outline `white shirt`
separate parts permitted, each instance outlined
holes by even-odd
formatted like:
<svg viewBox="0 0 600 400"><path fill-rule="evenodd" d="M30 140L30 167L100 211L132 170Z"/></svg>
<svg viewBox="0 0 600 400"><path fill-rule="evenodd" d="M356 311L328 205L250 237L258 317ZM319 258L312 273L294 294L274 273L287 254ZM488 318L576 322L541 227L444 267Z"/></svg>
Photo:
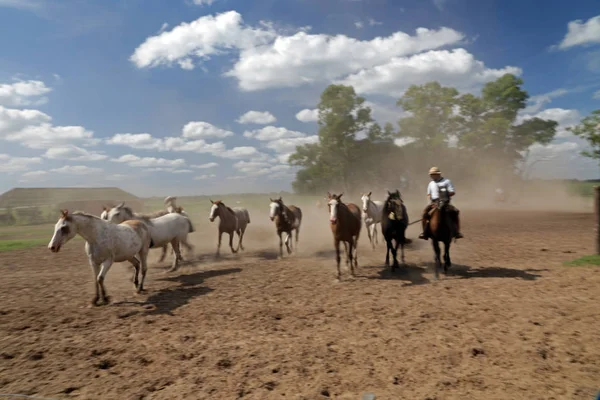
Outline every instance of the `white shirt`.
<svg viewBox="0 0 600 400"><path fill-rule="evenodd" d="M450 180L446 178L443 178L438 181L430 181L427 189L427 193L430 197L431 200L435 200L439 198L440 187L446 187L446 190L450 193L455 192L454 186Z"/></svg>

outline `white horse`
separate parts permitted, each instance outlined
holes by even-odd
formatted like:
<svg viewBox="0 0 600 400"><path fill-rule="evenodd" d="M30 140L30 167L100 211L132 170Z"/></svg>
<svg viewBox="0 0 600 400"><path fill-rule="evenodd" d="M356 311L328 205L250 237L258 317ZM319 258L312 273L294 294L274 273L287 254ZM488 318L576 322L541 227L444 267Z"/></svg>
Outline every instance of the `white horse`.
<svg viewBox="0 0 600 400"><path fill-rule="evenodd" d="M378 243L377 235L377 231L376 227L378 223L381 223L383 209L384 203L381 201L375 201L371 200L371 192L363 194L361 198L362 202L362 213L366 228L369 240L371 243L374 250L375 248L375 244Z"/></svg>
<svg viewBox="0 0 600 400"><path fill-rule="evenodd" d="M225 205L221 200L213 201L209 199L212 204L209 215L209 219L212 223L216 219L217 215L220 219L218 227L218 237L217 256L220 254L221 240L222 235L224 232L229 234L229 245L232 253L236 253L239 249L244 250L242 242L244 234L248 224L250 224L250 217L247 209L240 207L234 207L233 209ZM239 238L238 249L234 250L233 245L233 241L234 233L237 233Z"/></svg>
<svg viewBox="0 0 600 400"><path fill-rule="evenodd" d="M92 305L101 305L97 302L101 297L104 304L108 304L110 300L106 293L104 285L105 277L113 263L128 261L135 267L133 282L138 293L142 292L147 269L147 256L150 248L153 244L150 232L144 224L138 221L126 221L120 224L116 225L92 215L77 211L69 214L67 210L61 210L62 214L55 226L53 235L48 245L49 249L54 253L58 253L62 246L78 234L86 240L85 250L94 273L95 285L95 295L92 301ZM142 274L141 279L138 283L138 276L141 265Z"/></svg>
<svg viewBox="0 0 600 400"><path fill-rule="evenodd" d="M166 252L166 246L170 242L175 253L172 267L169 272L175 271L179 267L179 262L183 260L179 245L183 244L189 252L193 251L193 246L188 242L187 238L188 234L195 231L191 222L188 218L178 213L169 213L155 218L151 218L134 214L130 208L121 203L108 212L108 220L113 223L120 223L127 220L138 220L144 223L148 228L152 237L153 243L152 248L163 247L163 256Z"/></svg>

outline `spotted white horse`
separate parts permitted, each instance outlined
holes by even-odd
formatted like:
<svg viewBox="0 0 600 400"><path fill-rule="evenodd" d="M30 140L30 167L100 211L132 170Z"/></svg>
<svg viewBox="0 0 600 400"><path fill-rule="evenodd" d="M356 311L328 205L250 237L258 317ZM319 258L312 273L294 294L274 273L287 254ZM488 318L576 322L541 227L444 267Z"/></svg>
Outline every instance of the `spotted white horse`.
<svg viewBox="0 0 600 400"><path fill-rule="evenodd" d="M381 201L374 200L376 201L371 200L371 196L372 192L370 192L362 195L361 199L362 203L362 214L365 224L369 240L371 243L374 250L376 244L378 244L377 232L376 225L381 223L384 203Z"/></svg>
<svg viewBox="0 0 600 400"><path fill-rule="evenodd" d="M106 276L113 263L128 261L135 267L133 282L138 293L142 292L147 269L147 257L149 250L153 245L152 238L146 226L140 221L126 221L120 224L114 224L90 214L77 211L70 213L66 210L61 210L61 216L55 225L54 233L47 247L54 253L58 253L64 245L78 234L86 240L85 251L88 257L89 263L93 270L95 283L95 295L92 301L94 306L103 304L99 302L100 298L105 305L110 301L105 289L104 282ZM141 280L137 281L141 266Z"/></svg>

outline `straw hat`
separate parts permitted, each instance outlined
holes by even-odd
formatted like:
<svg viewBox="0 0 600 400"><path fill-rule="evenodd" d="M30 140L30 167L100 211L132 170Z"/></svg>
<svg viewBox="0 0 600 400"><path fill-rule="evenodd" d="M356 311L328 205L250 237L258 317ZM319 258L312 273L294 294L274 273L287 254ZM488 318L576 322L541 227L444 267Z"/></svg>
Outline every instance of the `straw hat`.
<svg viewBox="0 0 600 400"><path fill-rule="evenodd" d="M429 171L429 175L441 175L441 172L439 168L437 167L431 167Z"/></svg>

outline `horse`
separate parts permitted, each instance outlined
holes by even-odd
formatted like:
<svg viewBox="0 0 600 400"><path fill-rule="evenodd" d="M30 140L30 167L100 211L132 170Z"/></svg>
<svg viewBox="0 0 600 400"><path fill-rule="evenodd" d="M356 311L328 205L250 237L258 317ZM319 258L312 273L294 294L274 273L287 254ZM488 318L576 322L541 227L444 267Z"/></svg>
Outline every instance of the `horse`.
<svg viewBox="0 0 600 400"><path fill-rule="evenodd" d="M276 229L279 239L280 257L283 257L283 247L282 232L286 233L285 243L288 254L292 254L292 231L296 230L296 246L298 245L299 235L299 231L302 220L302 212L300 208L294 205L286 206L283 202L281 197L278 199L270 199L270 211L269 216L271 220L275 222Z"/></svg>
<svg viewBox="0 0 600 400"><path fill-rule="evenodd" d="M381 218L383 207L383 202L379 201L375 201L371 200L371 196L372 192L368 192L370 193L363 194L361 198L362 203L362 207L363 217L369 240L372 245L373 249L375 249L375 244L378 244L377 235L377 230L376 228L378 223L381 223Z"/></svg>
<svg viewBox="0 0 600 400"><path fill-rule="evenodd" d="M409 243L405 236L405 232L408 226L409 222L408 214L405 206L403 203L399 190L393 192L388 192L388 196L386 200L383 204L383 208L381 212L381 225L382 233L385 239L387 246L385 266L390 267L389 258L390 252L392 253L393 263L391 268L392 272L399 267L397 256L397 250L400 245L401 252L401 262L405 265L404 245ZM392 241L396 242L393 245Z"/></svg>
<svg viewBox="0 0 600 400"><path fill-rule="evenodd" d="M176 203L177 197L173 196L167 196L164 201L164 205L167 206L167 211L170 213L178 213L183 215L189 218L189 215L184 211L183 207L177 206Z"/></svg>
<svg viewBox="0 0 600 400"><path fill-rule="evenodd" d="M244 250L243 244L242 243L244 234L248 224L250 224L250 218L248 210L244 208L238 207L231 208L225 205L221 200L213 201L209 199L212 204L209 215L209 219L212 223L218 215L220 219L218 227L218 243L216 255L220 256L220 251L222 236L224 232L229 234L229 243L232 253L236 254L239 249ZM239 237L238 248L234 251L233 242L234 233L237 233Z"/></svg>
<svg viewBox="0 0 600 400"><path fill-rule="evenodd" d="M95 282L95 295L92 301L92 306L103 305L98 302L101 297L103 304L109 304L110 300L106 293L104 282L106 276L113 263L128 261L134 266L135 270L132 281L138 294L142 292L147 269L147 257L149 250L154 244L149 230L142 222L133 220L125 221L119 224L114 224L93 215L78 211L69 214L68 210L61 210L61 215L55 226L53 235L48 245L49 249L54 253L58 253L62 246L78 234L86 240L85 251L88 257L89 263L93 270ZM141 280L137 281L141 266Z"/></svg>
<svg viewBox="0 0 600 400"><path fill-rule="evenodd" d="M429 212L429 216L428 227L425 226L424 229L428 229L428 235L432 242L435 255L435 269L434 274L435 280L439 279L439 271L441 268L441 262L440 255L441 251L439 242L444 242L444 274L447 274L448 268L451 268L450 249L451 240L454 236L454 226L447 209L450 199L449 195L446 188L440 188L439 198L435 203L433 207ZM428 221L423 221L424 225L426 225Z"/></svg>
<svg viewBox="0 0 600 400"><path fill-rule="evenodd" d="M163 262L166 251L167 243L171 243L175 255L171 269L167 272L172 272L177 270L180 261L184 261L180 249L180 244L184 245L189 252L193 251L193 246L187 241L187 235L195 231L190 219L177 213L169 213L165 210L152 214L146 216L134 213L130 208L125 206L123 202L108 211L108 220L113 223L120 223L127 220L138 220L143 222L148 228L151 234L154 245L150 248L155 248L162 247L163 254L159 262ZM155 215L161 215L156 218Z"/></svg>
<svg viewBox="0 0 600 400"><path fill-rule="evenodd" d="M343 203L341 199L343 193L337 195L328 193L327 194L328 201L330 228L332 232L334 240L334 246L336 250L337 274L338 282L341 278L340 261L341 261L340 252L340 242L344 242L344 246L346 251L346 264L350 266L351 275L355 278L355 267L358 267L357 254L357 245L362 225L361 212L360 208L356 205L352 203Z"/></svg>

